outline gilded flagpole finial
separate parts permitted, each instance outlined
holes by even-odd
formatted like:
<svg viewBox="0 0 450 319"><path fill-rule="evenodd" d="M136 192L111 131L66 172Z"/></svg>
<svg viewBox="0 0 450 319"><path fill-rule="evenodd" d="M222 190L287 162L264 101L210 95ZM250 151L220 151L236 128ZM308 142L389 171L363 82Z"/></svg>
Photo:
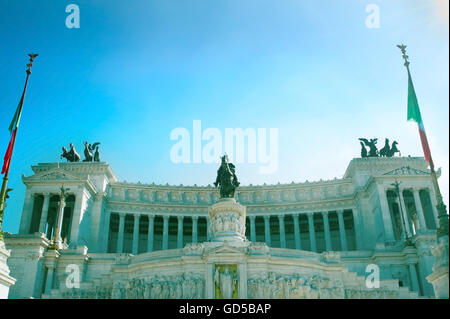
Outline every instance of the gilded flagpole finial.
<svg viewBox="0 0 450 319"><path fill-rule="evenodd" d="M403 44L399 45L396 46L401 50L402 54L402 56L405 61L404 65L408 68L410 63L409 61L409 57L410 56L406 55L406 48L407 46Z"/></svg>

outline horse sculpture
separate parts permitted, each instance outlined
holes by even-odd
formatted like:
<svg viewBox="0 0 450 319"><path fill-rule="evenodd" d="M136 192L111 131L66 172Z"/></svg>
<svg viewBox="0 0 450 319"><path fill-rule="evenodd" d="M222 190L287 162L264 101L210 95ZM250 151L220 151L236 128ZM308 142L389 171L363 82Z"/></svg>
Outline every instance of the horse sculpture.
<svg viewBox="0 0 450 319"><path fill-rule="evenodd" d="M386 138L384 147L378 151L376 145L377 141L376 137L375 139L370 139L370 141L364 138L360 138L361 152L361 156L362 158L369 157L378 157L376 156L385 157L392 157L396 154L394 153L399 153L401 157L400 152L397 147L397 143L395 140L390 148L389 143L389 139ZM367 150L365 146L369 147L369 153Z"/></svg>
<svg viewBox="0 0 450 319"><path fill-rule="evenodd" d="M388 157L392 157L398 152L401 157L401 154L399 149L398 151L397 144L398 144L395 140L392 144L392 146L388 152L387 152L386 156Z"/></svg>
<svg viewBox="0 0 450 319"><path fill-rule="evenodd" d="M63 153L61 154L61 158L66 158L67 162L79 162L80 160L80 156L76 151L74 146L73 143L70 143L70 151L67 151L67 150L63 145L62 149Z"/></svg>
<svg viewBox="0 0 450 319"><path fill-rule="evenodd" d="M228 163L228 158L225 154L221 159L221 165L217 172L217 177L214 183L214 187L220 186L220 198L234 198L235 190L240 184L235 173L235 167L233 163Z"/></svg>

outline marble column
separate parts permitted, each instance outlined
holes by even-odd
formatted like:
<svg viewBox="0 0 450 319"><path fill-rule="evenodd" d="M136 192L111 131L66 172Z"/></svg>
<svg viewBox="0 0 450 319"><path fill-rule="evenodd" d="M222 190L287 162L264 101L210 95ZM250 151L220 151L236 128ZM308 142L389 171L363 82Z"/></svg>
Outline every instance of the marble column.
<svg viewBox="0 0 450 319"><path fill-rule="evenodd" d="M47 266L47 275L45 289L45 294L50 294L51 290L53 287L54 272L55 266Z"/></svg>
<svg viewBox="0 0 450 319"><path fill-rule="evenodd" d="M247 290L248 292L247 285L247 280L248 282L247 275L247 265L244 263L240 263L237 268L239 277L238 286L238 298L241 299L247 299Z"/></svg>
<svg viewBox="0 0 450 319"><path fill-rule="evenodd" d="M250 235L251 239L249 239L253 242L256 242L256 237L255 220L256 216L249 216L250 222Z"/></svg>
<svg viewBox="0 0 450 319"><path fill-rule="evenodd" d="M352 208L353 220L354 222L355 236L356 250L362 250L363 242L363 237L362 228L360 223L361 223L359 216L359 211L357 207L353 207L355 208Z"/></svg>
<svg viewBox="0 0 450 319"><path fill-rule="evenodd" d="M55 237L56 244L58 248L62 247L62 241L61 234L63 219L64 213L64 209L66 205L64 198L61 198L60 202L59 203L59 210L57 215L57 219L55 229L55 234L54 239Z"/></svg>
<svg viewBox="0 0 450 319"><path fill-rule="evenodd" d="M341 248L342 251L346 251L348 250L347 243L346 233L344 220L343 217L343 210L338 210L340 211L337 211L339 227L340 234Z"/></svg>
<svg viewBox="0 0 450 319"><path fill-rule="evenodd" d="M280 241L280 247L282 248L286 248L286 241L285 230L284 219L284 215L278 215L279 223Z"/></svg>
<svg viewBox="0 0 450 319"><path fill-rule="evenodd" d="M214 277L215 265L212 263L208 262L206 265L205 285L205 289L206 299L214 299L215 297L215 292Z"/></svg>
<svg viewBox="0 0 450 319"><path fill-rule="evenodd" d="M395 242L395 239L393 229L393 225L391 216L387 199L386 193L386 189L381 185L379 185L378 188L379 192L381 209L384 229L385 235L385 241L388 242Z"/></svg>
<svg viewBox="0 0 450 319"><path fill-rule="evenodd" d="M164 215L163 218L163 237L162 250L167 250L168 248L168 237L169 239L168 232L168 225L169 217L168 215Z"/></svg>
<svg viewBox="0 0 450 319"><path fill-rule="evenodd" d="M295 214L293 215L294 225L294 229L295 245L296 249L301 250L301 239L300 235L299 218L299 214Z"/></svg>
<svg viewBox="0 0 450 319"><path fill-rule="evenodd" d="M403 194L404 189L400 189L399 194L400 196L399 201L400 203L403 216L404 222L406 226L406 233L409 238L413 237L412 236L412 233L410 220L407 212Z"/></svg>
<svg viewBox="0 0 450 319"><path fill-rule="evenodd" d="M81 220L83 216L83 212L84 192L82 188L79 188L75 195L75 202L73 211L72 216L72 221L70 233L70 240L71 244L75 244L75 246L78 242L78 238L80 225Z"/></svg>
<svg viewBox="0 0 450 319"><path fill-rule="evenodd" d="M266 215L264 216L265 232L265 240L267 245L270 246L271 246L271 242L270 225L270 216Z"/></svg>
<svg viewBox="0 0 450 319"><path fill-rule="evenodd" d="M411 287L412 289L420 294L420 290L419 285L417 273L416 269L415 264L411 263L409 263L409 269L411 281L412 287Z"/></svg>
<svg viewBox="0 0 450 319"><path fill-rule="evenodd" d="M123 253L124 236L125 218L125 213L119 213L119 227L118 231L117 248L117 253Z"/></svg>
<svg viewBox="0 0 450 319"><path fill-rule="evenodd" d="M434 188L434 186L430 186L428 194L429 194L433 213L435 221L436 226L438 229L439 225L438 214L437 207L437 203L436 194Z"/></svg>
<svg viewBox="0 0 450 319"><path fill-rule="evenodd" d="M210 225L210 221L209 217L206 217L207 227L206 231L207 235L207 241L209 241L211 237Z"/></svg>
<svg viewBox="0 0 450 319"><path fill-rule="evenodd" d="M25 234L29 232L30 228L30 223L33 210L34 206L34 200L35 194L30 190L32 189L27 189L25 195L24 203L23 208L20 225L19 230L19 234Z"/></svg>
<svg viewBox="0 0 450 319"><path fill-rule="evenodd" d="M109 239L110 233L110 223L111 213L107 211L105 211L105 215L103 229L104 236L103 239L103 250L102 248L101 252L107 252L108 250Z"/></svg>
<svg viewBox="0 0 450 319"><path fill-rule="evenodd" d="M100 245L102 242L102 237L105 233L102 234L101 231L104 221L105 217L103 211L103 201L106 196L106 192L98 192L94 197L94 201L92 206L91 215L91 227L90 242L92 247L96 243L98 251L101 251ZM94 246L90 250L94 251Z"/></svg>
<svg viewBox="0 0 450 319"><path fill-rule="evenodd" d="M198 216L192 216L192 241L193 243L197 243L198 239Z"/></svg>
<svg viewBox="0 0 450 319"><path fill-rule="evenodd" d="M326 247L326 251L332 251L332 245L330 233L329 222L328 216L328 212L322 212L324 227L324 232Z"/></svg>
<svg viewBox="0 0 450 319"><path fill-rule="evenodd" d="M44 233L45 235L46 226L47 222L49 205L50 199L50 194L48 193L43 193L44 199L41 215L39 227L39 232Z"/></svg>
<svg viewBox="0 0 450 319"><path fill-rule="evenodd" d="M317 249L315 234L314 223L313 217L313 213L308 213L308 221L309 227L310 245L310 250L316 253Z"/></svg>
<svg viewBox="0 0 450 319"><path fill-rule="evenodd" d="M419 222L420 232L425 232L426 230L426 224L423 209L421 202L418 188L414 188L413 190L413 194L415 203L416 210L418 217Z"/></svg>
<svg viewBox="0 0 450 319"><path fill-rule="evenodd" d="M134 217L134 222L133 227L134 225L133 232L133 239L132 252L135 256L136 255L138 254L139 240L139 226L140 216L139 214L135 214Z"/></svg>
<svg viewBox="0 0 450 319"><path fill-rule="evenodd" d="M177 218L178 224L177 241L177 248L183 248L183 221L184 217L182 216L178 216Z"/></svg>
<svg viewBox="0 0 450 319"><path fill-rule="evenodd" d="M148 234L147 247L147 251L149 252L153 251L154 235L154 215L149 215L148 217L149 221L148 228Z"/></svg>

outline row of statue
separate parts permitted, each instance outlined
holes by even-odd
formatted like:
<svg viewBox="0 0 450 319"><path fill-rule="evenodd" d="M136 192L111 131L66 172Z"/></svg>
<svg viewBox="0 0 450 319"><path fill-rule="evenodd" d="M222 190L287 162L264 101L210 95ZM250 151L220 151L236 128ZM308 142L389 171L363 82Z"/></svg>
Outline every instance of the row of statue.
<svg viewBox="0 0 450 319"><path fill-rule="evenodd" d="M181 275L169 276L156 276L149 280L139 279L134 279L129 282L115 282L113 288L111 297L114 299L200 299L204 298L205 283L200 274L182 274Z"/></svg>
<svg viewBox="0 0 450 319"><path fill-rule="evenodd" d="M376 145L377 144L378 138L371 139L369 140L365 138L359 138L361 147L361 158L370 157L393 157L397 152L401 157L401 154L397 147L398 144L395 140L392 144L392 146L389 145L389 140L387 137L385 140L385 144L383 148L379 150Z"/></svg>
<svg viewBox="0 0 450 319"><path fill-rule="evenodd" d="M343 299L345 296L345 292L343 282L340 280L330 280L330 279L315 275L311 277L308 277L297 274L288 275L286 274L281 275L273 272L269 272L271 273L258 275L249 279L248 282L248 297L252 299L338 299Z"/></svg>
<svg viewBox="0 0 450 319"><path fill-rule="evenodd" d="M83 162L100 162L99 143L98 142L91 144L85 141L84 143L83 143L85 147L84 152L85 160L84 158ZM74 143L70 143L69 148L70 148L69 152L66 147L63 146L62 149L61 159L64 158L69 162L79 162L81 158L80 156L75 149Z"/></svg>
<svg viewBox="0 0 450 319"><path fill-rule="evenodd" d="M261 274L248 279L248 297L251 299L345 299L387 299L398 298L399 291L382 287L375 289L366 289L358 287L344 288L344 283L338 279L334 280L317 275L311 277L303 276L299 274L294 274L290 275L284 274L282 275L271 272L267 274Z"/></svg>

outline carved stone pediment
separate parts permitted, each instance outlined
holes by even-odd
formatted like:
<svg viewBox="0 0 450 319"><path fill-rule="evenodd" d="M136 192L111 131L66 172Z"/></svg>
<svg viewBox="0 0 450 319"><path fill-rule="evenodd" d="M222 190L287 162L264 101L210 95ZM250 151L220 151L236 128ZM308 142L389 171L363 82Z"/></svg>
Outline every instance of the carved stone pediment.
<svg viewBox="0 0 450 319"><path fill-rule="evenodd" d="M404 167L397 168L393 170L387 172L381 175L387 176L398 175L406 176L404 175L430 175L430 173L410 167L411 166L402 166Z"/></svg>
<svg viewBox="0 0 450 319"><path fill-rule="evenodd" d="M29 177L23 177L23 180L34 181L40 181L38 180L47 181L54 181L76 180L80 180L80 177L69 173L66 171L60 168L56 168L48 171L43 171Z"/></svg>

